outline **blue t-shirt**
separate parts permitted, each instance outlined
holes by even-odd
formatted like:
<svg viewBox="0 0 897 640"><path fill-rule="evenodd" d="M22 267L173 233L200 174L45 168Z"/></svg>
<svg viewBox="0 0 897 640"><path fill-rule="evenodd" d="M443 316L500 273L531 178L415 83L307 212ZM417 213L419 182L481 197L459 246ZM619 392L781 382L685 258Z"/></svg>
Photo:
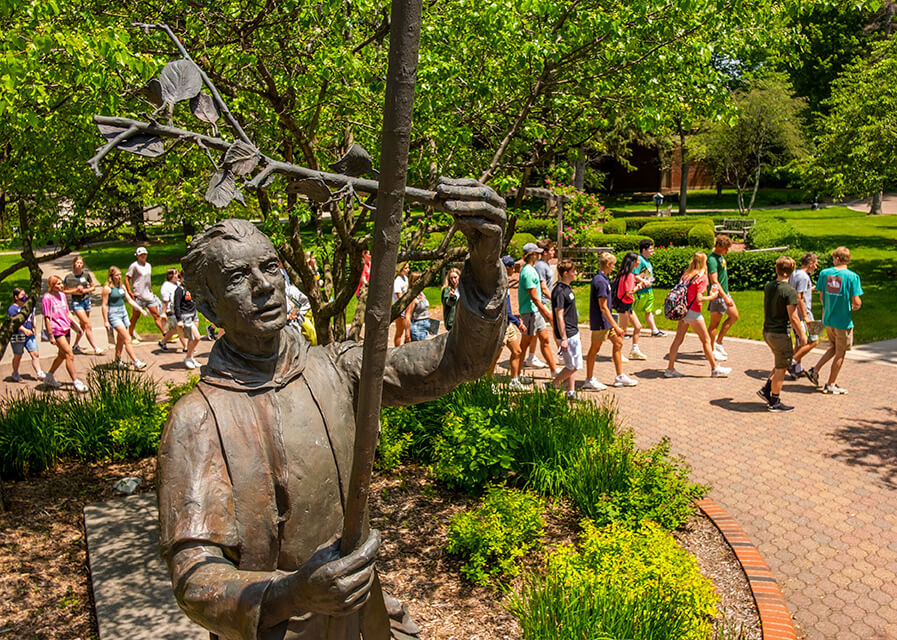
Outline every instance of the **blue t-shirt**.
<svg viewBox="0 0 897 640"><path fill-rule="evenodd" d="M604 316L601 310L599 303L599 298L606 298L608 311L612 308L611 287L608 277L603 272L598 272L591 281L590 290L590 329L593 331L611 329L611 325Z"/></svg>
<svg viewBox="0 0 897 640"><path fill-rule="evenodd" d="M823 319L824 326L840 329L849 329L854 327L851 315L851 300L853 296L861 296L863 292L858 274L846 268L829 267L820 271L815 290L822 293L824 310Z"/></svg>
<svg viewBox="0 0 897 640"><path fill-rule="evenodd" d="M34 311L32 311L20 327L28 330L33 331ZM22 308L20 305L13 303L8 310L8 317L12 317L18 314Z"/></svg>
<svg viewBox="0 0 897 640"><path fill-rule="evenodd" d="M639 259L637 264L633 270L633 273L637 275L645 271L647 271L650 277L648 281L653 282L653 265L648 259L641 255L639 255ZM646 294L652 291L653 287L649 285L640 289L635 292L635 296L638 297Z"/></svg>

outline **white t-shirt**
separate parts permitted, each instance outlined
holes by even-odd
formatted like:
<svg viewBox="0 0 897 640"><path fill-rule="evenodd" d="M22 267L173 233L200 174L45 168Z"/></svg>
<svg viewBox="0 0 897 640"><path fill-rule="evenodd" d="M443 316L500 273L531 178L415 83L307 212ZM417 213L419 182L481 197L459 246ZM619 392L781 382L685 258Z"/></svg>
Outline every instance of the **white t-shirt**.
<svg viewBox="0 0 897 640"><path fill-rule="evenodd" d="M170 281L166 281L161 285L160 292L160 297L163 304L166 315L173 315L173 304L175 292L179 286L175 283Z"/></svg>
<svg viewBox="0 0 897 640"><path fill-rule="evenodd" d="M397 302L404 294L408 289L408 280L407 276L402 276L400 275L395 278L394 283L394 293L393 302Z"/></svg>
<svg viewBox="0 0 897 640"><path fill-rule="evenodd" d="M803 298L806 311L809 318L812 319L812 298L813 284L809 275L804 269L796 269L789 278L789 283Z"/></svg>
<svg viewBox="0 0 897 640"><path fill-rule="evenodd" d="M126 275L131 278L131 284L132 290L136 299L146 302L152 302L154 295L152 291L151 280L152 270L151 266L148 262L142 266L135 260L128 268Z"/></svg>

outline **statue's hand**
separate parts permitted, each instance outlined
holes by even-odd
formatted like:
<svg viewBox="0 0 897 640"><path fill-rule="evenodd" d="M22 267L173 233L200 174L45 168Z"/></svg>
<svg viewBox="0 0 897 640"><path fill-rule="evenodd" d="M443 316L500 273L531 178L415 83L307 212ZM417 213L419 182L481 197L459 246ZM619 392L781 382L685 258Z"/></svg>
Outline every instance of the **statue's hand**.
<svg viewBox="0 0 897 640"><path fill-rule="evenodd" d="M379 530L371 530L367 540L357 549L345 557L340 557L339 552L340 541L338 539L318 549L315 553L299 570L290 576L296 582L294 591L294 610L304 610L332 616L345 616L361 608L367 601L374 578L374 565L380 542Z"/></svg>
<svg viewBox="0 0 897 640"><path fill-rule="evenodd" d="M441 177L437 183L436 191L439 196L438 206L444 211L454 216L457 226L467 237L470 256L470 263L477 286L483 294L489 296L495 288L496 284L503 281L504 268L500 262L500 255L506 223L505 202L493 189L473 179L454 179Z"/></svg>

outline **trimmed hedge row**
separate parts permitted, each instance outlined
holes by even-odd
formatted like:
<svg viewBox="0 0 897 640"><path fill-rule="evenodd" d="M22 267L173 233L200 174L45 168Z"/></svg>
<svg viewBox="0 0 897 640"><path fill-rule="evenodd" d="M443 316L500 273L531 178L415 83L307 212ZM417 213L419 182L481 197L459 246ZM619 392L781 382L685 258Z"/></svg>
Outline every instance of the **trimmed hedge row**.
<svg viewBox="0 0 897 640"><path fill-rule="evenodd" d="M525 233L530 234L538 238L548 238L555 239L557 236L557 220L548 218L527 218L519 217L517 221L516 229L515 233Z"/></svg>
<svg viewBox="0 0 897 640"><path fill-rule="evenodd" d="M624 221L627 231L638 230L648 223L657 222L677 223L689 221L694 223L701 222L705 222L712 225L717 223L715 217L708 215L688 215L684 216L661 217L655 216L640 216L624 218L614 218ZM722 223L722 218L720 218L718 223Z"/></svg>
<svg viewBox="0 0 897 640"><path fill-rule="evenodd" d="M586 247L604 247L608 246L613 247L615 251L638 251L639 243L643 240L650 240L652 239L644 235L628 235L603 233L596 230L587 232L583 245Z"/></svg>
<svg viewBox="0 0 897 640"><path fill-rule="evenodd" d="M808 238L785 220L780 218L771 218L758 220L747 233L747 242L753 248L765 248L781 246L800 247L809 246Z"/></svg>
<svg viewBox="0 0 897 640"><path fill-rule="evenodd" d="M653 221L639 228L639 234L652 238L658 246L662 245L689 246L689 233L694 226L701 226L707 228L713 233L713 218L701 218L703 219L681 221L677 220Z"/></svg>
<svg viewBox="0 0 897 640"><path fill-rule="evenodd" d="M625 220L619 219L611 219L604 223L602 231L606 234L625 235L628 229Z"/></svg>
<svg viewBox="0 0 897 640"><path fill-rule="evenodd" d="M522 233L518 231L514 235L509 244L508 249L508 253L516 260L523 258L523 246L527 243L536 243L537 239L532 233Z"/></svg>

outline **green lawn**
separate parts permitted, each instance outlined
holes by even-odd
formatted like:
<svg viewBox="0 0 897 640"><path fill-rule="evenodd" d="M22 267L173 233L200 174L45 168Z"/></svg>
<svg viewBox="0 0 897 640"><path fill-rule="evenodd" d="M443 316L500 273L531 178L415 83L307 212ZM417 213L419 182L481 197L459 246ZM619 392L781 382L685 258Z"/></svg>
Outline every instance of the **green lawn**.
<svg viewBox="0 0 897 640"><path fill-rule="evenodd" d="M735 189L724 189L722 195L718 197L715 189L709 190L690 190L687 195L687 209L737 209L737 194ZM790 204L810 204L811 196L802 190L788 189L759 189L755 203L755 207L773 207ZM650 195L635 195L610 198L601 202L611 209L623 211L630 210L643 210L654 209L654 205ZM678 197L674 195L667 195L664 199L663 209L672 205L674 211L678 210ZM749 201L750 194L746 193L746 201Z"/></svg>

